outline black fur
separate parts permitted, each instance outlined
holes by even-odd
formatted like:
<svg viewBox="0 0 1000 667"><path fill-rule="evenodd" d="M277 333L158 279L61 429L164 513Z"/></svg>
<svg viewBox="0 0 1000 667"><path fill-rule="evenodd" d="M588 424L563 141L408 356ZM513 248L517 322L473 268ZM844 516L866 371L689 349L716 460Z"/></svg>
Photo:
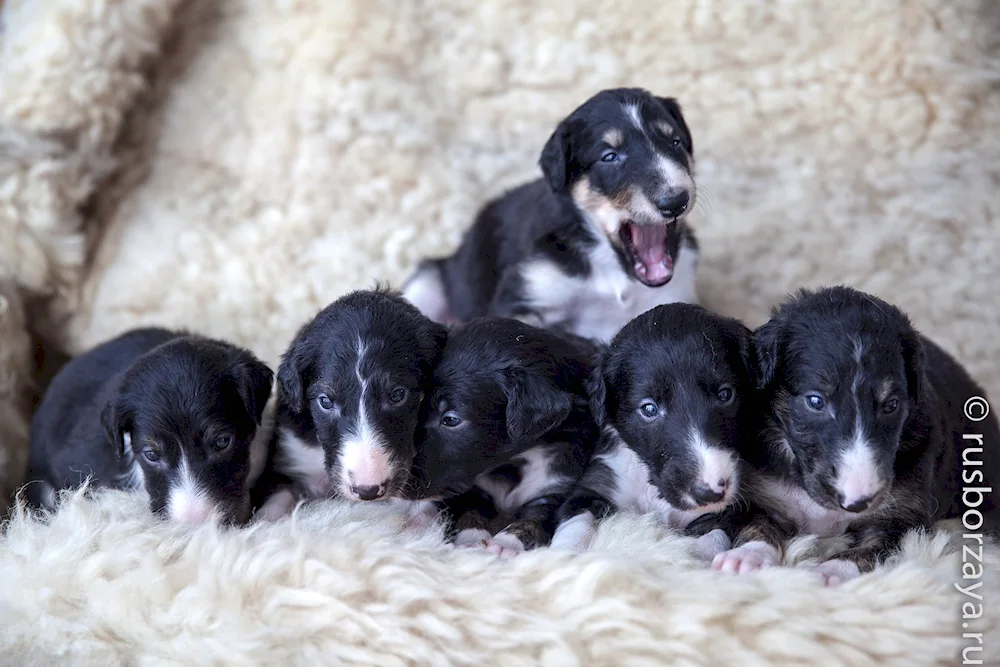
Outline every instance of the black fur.
<svg viewBox="0 0 1000 667"><path fill-rule="evenodd" d="M420 406L430 387L431 375L448 335L446 329L423 316L417 309L389 289L356 291L333 302L300 330L282 358L278 373L279 387L277 447L274 463L275 471L295 481L306 495L317 497L331 494L358 500L369 500L394 495L406 482L415 451L414 436ZM362 446L379 450L389 478L383 479L354 478L357 471L343 462L344 445L351 440L366 440ZM313 450L320 465L307 470L296 464L298 446ZM370 430L362 434L362 407Z"/></svg>
<svg viewBox="0 0 1000 667"><path fill-rule="evenodd" d="M51 505L51 491L79 486L88 476L96 486L131 488L134 466L142 473L133 477L149 493L151 509L157 513L169 513L171 488L178 486L184 461L196 482L225 520L246 521L250 512L249 491L263 467L269 432L261 432L265 409L272 390L273 372L250 352L219 340L156 328L129 331L68 362L53 379L33 419L28 498L33 505ZM252 470L251 451L255 438L260 448L258 469Z"/></svg>
<svg viewBox="0 0 1000 667"><path fill-rule="evenodd" d="M645 227L666 227L666 251L674 267L681 252L697 253L697 243L683 220L695 201L691 134L676 99L657 97L642 89L606 89L584 103L557 126L538 159L544 177L508 192L485 206L451 257L424 260L403 292L435 320L451 323L487 315L513 317L591 337L598 337L577 311L597 307L592 303L574 304L570 293L565 304L541 306L521 270L531 261L547 262L564 275L587 279L594 277L593 257L599 246L609 244L629 281L642 281L635 267L636 258L626 220ZM446 305L424 305L411 291L419 279L438 285ZM614 230L603 229L596 216L603 203L622 211L622 219ZM683 183L668 179L659 168L663 159L688 176ZM633 104L639 109L643 130L636 127L625 107ZM605 140L609 132L617 133L622 140L612 148ZM623 311L614 332L632 316ZM656 287L670 281L669 276L650 282ZM667 290L660 295L664 301L675 300ZM618 158L613 161L601 160L611 152ZM631 200L633 191L641 193L640 199ZM658 213L656 201L667 207Z"/></svg>
<svg viewBox="0 0 1000 667"><path fill-rule="evenodd" d="M834 558L852 561L864 572L892 553L909 530L929 528L934 520L959 517L965 509L962 499L963 486L995 487L1000 477L1000 428L994 414L977 424L963 414L963 406L970 397L986 394L953 357L916 331L903 311L878 298L844 286L801 292L774 311L772 319L755 333L764 415L762 446L746 453L765 482L780 482L806 491L812 502L843 517L851 546ZM836 485L841 454L854 439L858 423L870 448L881 485L864 502L852 503ZM785 539L802 530L789 508L771 503L768 512L743 528L755 537L765 523L765 534ZM963 450L971 445L962 435L982 434L986 451L973 455L983 466L962 469ZM996 525L997 495L988 493L979 509ZM978 470L985 477L974 484L963 484L963 475ZM735 544L748 542L748 536L740 535Z"/></svg>
<svg viewBox="0 0 1000 667"><path fill-rule="evenodd" d="M447 499L458 531L471 522L490 523L491 535L501 531L517 535L527 549L547 542L553 530L556 510L583 471L597 437L597 427L589 410L586 384L592 365L595 348L585 340L557 334L507 318L478 318L452 329L434 376L433 388L426 402L409 497L413 499ZM530 492L523 486L530 461L547 461L541 480L536 475ZM481 510L483 494L491 499L492 511ZM461 516L471 510L480 515L477 519ZM510 499L527 494L519 503Z"/></svg>

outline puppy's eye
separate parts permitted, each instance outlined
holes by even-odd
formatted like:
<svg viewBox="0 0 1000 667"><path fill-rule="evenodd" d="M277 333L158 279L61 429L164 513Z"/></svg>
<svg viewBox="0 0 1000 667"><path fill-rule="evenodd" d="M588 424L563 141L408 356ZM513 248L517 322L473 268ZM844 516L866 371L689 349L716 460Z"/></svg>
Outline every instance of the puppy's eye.
<svg viewBox="0 0 1000 667"><path fill-rule="evenodd" d="M449 428L453 428L459 426L463 421L456 413L449 411L442 416L441 421L442 425Z"/></svg>
<svg viewBox="0 0 1000 667"><path fill-rule="evenodd" d="M620 158L618 153L614 151L605 151L601 157L601 161L607 163L611 163L618 162Z"/></svg>
<svg viewBox="0 0 1000 667"><path fill-rule="evenodd" d="M156 463L161 459L160 453L156 450L152 448L146 448L141 452L146 460L152 463Z"/></svg>
<svg viewBox="0 0 1000 667"><path fill-rule="evenodd" d="M680 138L676 137L672 139L671 144L674 147L680 147L682 146L682 142Z"/></svg>
<svg viewBox="0 0 1000 667"><path fill-rule="evenodd" d="M233 438L230 434L217 437L213 445L216 451L223 451L227 449L233 444Z"/></svg>
<svg viewBox="0 0 1000 667"><path fill-rule="evenodd" d="M641 416L647 419L653 419L657 417L659 413L659 409L656 403L652 401L644 401L639 407L639 412Z"/></svg>
<svg viewBox="0 0 1000 667"><path fill-rule="evenodd" d="M325 411L330 411L334 409L335 403L330 397L325 394L320 394L316 399L318 405L321 409Z"/></svg>
<svg viewBox="0 0 1000 667"><path fill-rule="evenodd" d="M810 394L805 397L807 406L814 411L822 411L825 407L825 401L822 396L815 394Z"/></svg>
<svg viewBox="0 0 1000 667"><path fill-rule="evenodd" d="M397 387L390 392L389 396L389 400L391 404L396 405L400 404L407 398L408 394L407 390L402 387Z"/></svg>
<svg viewBox="0 0 1000 667"><path fill-rule="evenodd" d="M897 398L891 398L882 405L882 409L883 413L887 414L891 414L895 412L898 408L899 402Z"/></svg>
<svg viewBox="0 0 1000 667"><path fill-rule="evenodd" d="M732 403L735 397L735 391L730 385L724 385L719 388L717 395L718 399L723 405L728 405Z"/></svg>

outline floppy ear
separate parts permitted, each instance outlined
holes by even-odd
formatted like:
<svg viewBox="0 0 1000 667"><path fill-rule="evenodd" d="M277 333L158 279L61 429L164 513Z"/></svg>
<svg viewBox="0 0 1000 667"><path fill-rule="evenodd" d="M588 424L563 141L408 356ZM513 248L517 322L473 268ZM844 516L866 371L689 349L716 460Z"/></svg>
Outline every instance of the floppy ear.
<svg viewBox="0 0 1000 667"><path fill-rule="evenodd" d="M599 346L599 351L595 356L595 362L592 370L587 380L586 388L589 400L590 411L595 421L599 426L603 425L606 419L606 385L604 377L604 365L610 348L602 342Z"/></svg>
<svg viewBox="0 0 1000 667"><path fill-rule="evenodd" d="M739 354L746 370L751 383L757 387L759 374L758 363L755 357L754 336L753 332L746 326L740 323L736 334Z"/></svg>
<svg viewBox="0 0 1000 667"><path fill-rule="evenodd" d="M682 131L682 141L686 151L693 156L693 142L691 133L682 112L681 106L675 98L669 97L657 98L665 108L667 112L676 122Z"/></svg>
<svg viewBox="0 0 1000 667"><path fill-rule="evenodd" d="M112 397L102 410L100 418L108 440L112 443L116 457L121 462L129 457L126 448L130 443L126 443L126 434L131 428L131 421L115 407L116 399Z"/></svg>
<svg viewBox="0 0 1000 667"><path fill-rule="evenodd" d="M537 439L566 419L572 407L572 400L568 393L560 390L539 377L523 370L514 368L504 372L504 390L508 401L506 413L508 434L514 442Z"/></svg>
<svg viewBox="0 0 1000 667"><path fill-rule="evenodd" d="M240 394L248 413L253 416L257 424L261 424L265 407L271 394L274 377L273 371L265 364L258 360L255 359L238 364L233 373Z"/></svg>
<svg viewBox="0 0 1000 667"><path fill-rule="evenodd" d="M772 319L757 329L753 336L752 346L754 363L750 364L756 377L757 388L762 389L771 384L778 370L779 364L782 332L780 323Z"/></svg>
<svg viewBox="0 0 1000 667"><path fill-rule="evenodd" d="M295 413L301 413L304 408L304 394L303 375L307 369L307 364L302 357L302 353L298 349L300 342L296 342L282 357L280 362L277 376L282 398L287 406Z"/></svg>
<svg viewBox="0 0 1000 667"><path fill-rule="evenodd" d="M540 156L539 165L548 184L553 192L560 192L568 186L568 161L569 157L568 132L565 122L561 122L545 144Z"/></svg>
<svg viewBox="0 0 1000 667"><path fill-rule="evenodd" d="M911 403L916 404L921 399L925 377L925 352L923 342L918 332L912 330L902 336L901 341L903 352L907 390Z"/></svg>

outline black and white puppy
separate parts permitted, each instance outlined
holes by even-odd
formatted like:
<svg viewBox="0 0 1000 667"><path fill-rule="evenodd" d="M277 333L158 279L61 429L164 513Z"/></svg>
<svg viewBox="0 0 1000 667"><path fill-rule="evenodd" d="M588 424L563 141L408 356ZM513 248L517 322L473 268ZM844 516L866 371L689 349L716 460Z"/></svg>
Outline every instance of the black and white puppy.
<svg viewBox="0 0 1000 667"><path fill-rule="evenodd" d="M584 550L592 539L596 520L618 511L654 513L665 526L684 530L702 517L719 513L740 497L742 463L739 452L753 433L751 411L755 382L752 369L752 333L743 323L690 304L670 304L654 308L628 323L602 353L591 389L593 410L603 425L603 436L584 475L560 511L560 523L551 546L576 551ZM715 532L700 545L711 555L730 547L728 536Z"/></svg>
<svg viewBox="0 0 1000 667"><path fill-rule="evenodd" d="M966 508L961 497L966 486L988 491L1000 480L1000 427L994 415L976 423L962 411L969 398L986 396L984 391L950 355L915 330L904 312L880 299L848 287L834 287L812 291L803 290L775 310L770 321L755 332L761 389L765 405L762 445L746 455L763 479L759 489L763 510L737 534L732 551L716 557L716 568L742 573L777 563L786 540L799 533L828 537L846 535L850 546L816 568L830 585L867 571L895 550L909 530L929 528L934 520L961 516ZM978 509L996 526L997 495L986 492Z"/></svg>
<svg viewBox="0 0 1000 667"><path fill-rule="evenodd" d="M457 546L482 546L505 557L548 543L555 528L556 513L585 468L599 433L588 406L587 379L593 366L594 346L584 339L561 335L508 318L482 317L452 329L434 376L433 388L426 403L409 498L419 500L444 500Z"/></svg>
<svg viewBox="0 0 1000 667"><path fill-rule="evenodd" d="M28 497L31 504L52 508L55 504L55 491L80 485L89 476L95 485L123 489L146 489L152 511L182 522L201 523L216 515L222 520L241 523L250 519L250 489L264 469L273 421L273 371L249 351L219 340L157 328L130 330L69 361L54 378L33 418Z"/></svg>
<svg viewBox="0 0 1000 667"><path fill-rule="evenodd" d="M310 498L338 497L350 500L365 501L394 497L407 482L415 450L414 437L420 406L430 387L432 373L443 348L448 330L427 318L390 289L353 291L321 310L312 321L302 327L283 356L278 371L279 396L273 470L294 482L291 486L279 489L269 501L271 507L290 507L288 500L297 494Z"/></svg>
<svg viewBox="0 0 1000 667"><path fill-rule="evenodd" d="M434 320L450 324L485 315L512 317L540 326L565 330L580 336L607 341L628 321L656 305L673 302L697 302L695 277L698 255L696 239L684 220L696 202L692 136L676 99L657 97L643 89L605 89L585 102L557 126L541 153L539 163L544 177L519 187L486 204L452 256L423 261L404 287L404 296Z"/></svg>

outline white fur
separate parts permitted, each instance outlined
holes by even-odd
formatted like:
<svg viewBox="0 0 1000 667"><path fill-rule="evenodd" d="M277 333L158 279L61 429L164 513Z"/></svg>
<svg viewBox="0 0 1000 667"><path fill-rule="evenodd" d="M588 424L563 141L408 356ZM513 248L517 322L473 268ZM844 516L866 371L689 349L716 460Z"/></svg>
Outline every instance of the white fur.
<svg viewBox="0 0 1000 667"><path fill-rule="evenodd" d="M690 197L689 208L694 205L696 196L696 190L695 183L688 170L676 162L660 154L656 161L657 169L660 173L662 180L672 189L683 189L688 191Z"/></svg>
<svg viewBox="0 0 1000 667"><path fill-rule="evenodd" d="M358 420L343 442L340 454L341 491L345 497L352 498L357 497L352 487L371 486L378 487L384 491L387 484L395 472L387 444L382 434L371 423L366 404L368 389L368 381L361 371L366 349L364 342L358 339L355 375L361 387L358 411Z"/></svg>
<svg viewBox="0 0 1000 667"><path fill-rule="evenodd" d="M515 457L515 461L523 461L520 482L512 488L504 480L484 475L477 477L476 484L490 495L500 511L511 511L531 500L543 495L547 488L559 480L550 470L551 457L545 447L540 446L529 450Z"/></svg>
<svg viewBox="0 0 1000 667"><path fill-rule="evenodd" d="M815 573L820 576L825 586L837 586L860 576L860 570L856 563L852 561L841 559L831 559L815 565L801 565L799 567Z"/></svg>
<svg viewBox="0 0 1000 667"><path fill-rule="evenodd" d="M642 119L640 111L637 105L633 103L629 103L623 105L627 116L635 128L645 133L646 129Z"/></svg>
<svg viewBox="0 0 1000 667"><path fill-rule="evenodd" d="M833 510L822 507L810 498L807 492L796 486L772 480L763 480L761 490L771 505L793 520L802 533L826 537L833 537L841 535L852 520L856 519L857 515L841 510Z"/></svg>
<svg viewBox="0 0 1000 667"><path fill-rule="evenodd" d="M778 550L768 543L761 541L752 541L740 546L716 555L712 563L713 569L738 574L743 574L771 567L779 563L780 557Z"/></svg>
<svg viewBox="0 0 1000 667"><path fill-rule="evenodd" d="M737 461L733 453L712 445L706 441L700 432L693 429L689 436L689 445L698 455L700 462L700 474L701 482L716 492L724 492L735 487L738 482Z"/></svg>
<svg viewBox="0 0 1000 667"><path fill-rule="evenodd" d="M291 514L297 503L297 498L293 492L287 489L279 489L267 499L256 513L256 517L261 520L270 521L277 520Z"/></svg>
<svg viewBox="0 0 1000 667"><path fill-rule="evenodd" d="M287 428L279 429L277 459L276 466L279 471L301 484L312 498L323 498L328 497L333 487L325 466L325 455L322 447L308 444Z"/></svg>
<svg viewBox="0 0 1000 667"><path fill-rule="evenodd" d="M575 552L582 552L587 550L596 532L596 521L594 515L588 511L576 515L558 525L550 544L550 548Z"/></svg>
<svg viewBox="0 0 1000 667"><path fill-rule="evenodd" d="M257 428L249 447L250 453L250 468L247 480L247 489L251 488L260 477L266 465L271 441L275 424L277 397L278 393L276 387L272 387L272 391L263 411L260 424Z"/></svg>
<svg viewBox="0 0 1000 667"><path fill-rule="evenodd" d="M842 452L837 467L837 478L834 486L844 495L843 504L846 508L859 500L873 497L881 490L882 484L873 453L871 444L864 436L863 432L859 431L850 446Z"/></svg>
<svg viewBox="0 0 1000 667"><path fill-rule="evenodd" d="M445 289L439 271L431 268L424 268L414 274L402 289L402 296L421 311L425 316L437 322L448 323L454 319L451 313Z"/></svg>
<svg viewBox="0 0 1000 667"><path fill-rule="evenodd" d="M570 330L579 335L609 341L629 321L658 305L675 302L698 303L696 288L697 251L690 247L683 246L674 266L674 273L670 282L660 287L649 287L631 279L624 272L609 242L603 234L598 233L599 241L589 256L592 273L587 279L567 275L549 261L541 260L526 263L521 270L526 298L541 314L542 324L547 326L568 318L573 324Z"/></svg>
<svg viewBox="0 0 1000 667"><path fill-rule="evenodd" d="M144 488L144 474L142 468L137 459L134 451L131 445L131 435L128 431L123 434L123 450L125 454L127 465L125 473L121 478L122 484L122 488L130 490L138 490Z"/></svg>
<svg viewBox="0 0 1000 667"><path fill-rule="evenodd" d="M218 513L218 509L212 501L203 485L194 477L186 457L182 453L177 471L177 477L170 486L167 507L168 515L173 519L180 522L194 524L204 523L214 515Z"/></svg>
<svg viewBox="0 0 1000 667"><path fill-rule="evenodd" d="M493 536L490 532L479 528L465 529L458 532L455 537L454 544L457 548L485 548Z"/></svg>

